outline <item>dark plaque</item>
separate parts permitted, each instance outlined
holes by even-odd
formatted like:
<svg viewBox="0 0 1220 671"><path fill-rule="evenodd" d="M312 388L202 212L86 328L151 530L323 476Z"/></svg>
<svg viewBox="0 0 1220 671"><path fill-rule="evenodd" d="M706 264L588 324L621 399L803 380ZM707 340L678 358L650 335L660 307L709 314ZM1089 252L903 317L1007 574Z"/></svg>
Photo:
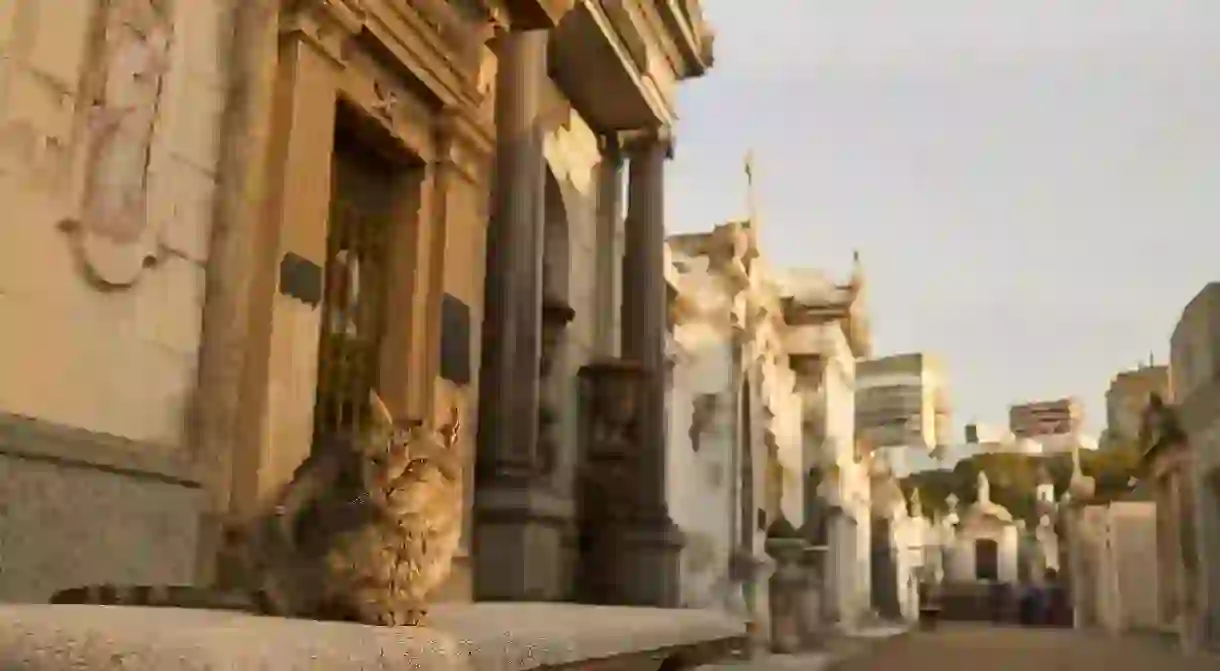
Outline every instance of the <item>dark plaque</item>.
<svg viewBox="0 0 1220 671"><path fill-rule="evenodd" d="M323 277L322 268L311 261L289 251L283 257L280 264L279 285L279 290L283 295L295 298L311 306L315 307L321 302L323 294Z"/></svg>
<svg viewBox="0 0 1220 671"><path fill-rule="evenodd" d="M469 384L471 376L470 353L471 323L470 308L459 299L449 294L444 294L441 306L440 374L442 378L459 385Z"/></svg>

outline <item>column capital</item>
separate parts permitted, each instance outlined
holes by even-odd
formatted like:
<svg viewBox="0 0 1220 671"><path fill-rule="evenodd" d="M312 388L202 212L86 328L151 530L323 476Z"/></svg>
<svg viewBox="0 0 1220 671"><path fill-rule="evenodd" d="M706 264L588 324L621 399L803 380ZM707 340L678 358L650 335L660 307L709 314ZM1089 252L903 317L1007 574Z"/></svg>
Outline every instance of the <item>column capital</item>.
<svg viewBox="0 0 1220 671"><path fill-rule="evenodd" d="M624 147L622 139L619 133L613 132L610 132L598 135L598 146L602 157L612 159L617 162L622 159Z"/></svg>
<svg viewBox="0 0 1220 671"><path fill-rule="evenodd" d="M620 135L622 146L626 153L632 158L655 150L663 147L665 159L672 159L674 155L676 140L675 136L671 128L667 126L625 132Z"/></svg>

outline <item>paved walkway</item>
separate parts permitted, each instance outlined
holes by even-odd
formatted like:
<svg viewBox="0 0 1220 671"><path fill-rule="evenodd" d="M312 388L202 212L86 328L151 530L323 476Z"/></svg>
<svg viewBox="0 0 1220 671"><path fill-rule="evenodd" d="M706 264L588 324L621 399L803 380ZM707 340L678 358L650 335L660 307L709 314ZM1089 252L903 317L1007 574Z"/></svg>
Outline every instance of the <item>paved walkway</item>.
<svg viewBox="0 0 1220 671"><path fill-rule="evenodd" d="M827 649L793 655L771 654L759 651L753 659L739 659L701 667L698 671L819 671L833 667L833 661L857 657L882 644L888 639L904 634L909 629L905 626L891 625L875 625L840 631L831 637Z"/></svg>
<svg viewBox="0 0 1220 671"><path fill-rule="evenodd" d="M936 632L913 631L905 636L875 646L871 652L850 658L834 666L834 671L1054 671L1217 671L1220 667L1220 658L1203 656L1185 657L1163 642L1148 638L1133 637L1115 638L1102 633L1082 632L1065 629L1044 629L945 624Z"/></svg>

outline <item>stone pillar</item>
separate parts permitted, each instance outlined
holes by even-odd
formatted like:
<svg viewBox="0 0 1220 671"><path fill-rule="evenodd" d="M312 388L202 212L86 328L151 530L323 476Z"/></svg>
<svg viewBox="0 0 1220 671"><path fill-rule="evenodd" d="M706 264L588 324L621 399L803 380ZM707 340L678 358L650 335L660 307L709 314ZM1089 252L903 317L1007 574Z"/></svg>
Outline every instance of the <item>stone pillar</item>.
<svg viewBox="0 0 1220 671"><path fill-rule="evenodd" d="M596 330L594 347L598 355L604 357L615 357L619 350L618 330L615 315L619 307L620 250L619 239L619 229L622 217L622 152L616 136L605 136L602 141L602 158L599 169L598 200L596 235L596 278L595 293L596 299L595 314Z"/></svg>
<svg viewBox="0 0 1220 671"><path fill-rule="evenodd" d="M488 230L474 518L475 598L482 600L552 600L561 597L560 532L563 522L571 517L571 504L558 498L542 481L537 455L542 296L541 276L545 173L540 116L542 92L547 80L547 31L533 30L507 34L499 39L496 101L497 159L492 216Z"/></svg>
<svg viewBox="0 0 1220 671"><path fill-rule="evenodd" d="M768 528L768 536L765 542L765 550L775 563L775 569L768 581L770 636L770 648L772 652L784 654L798 653L802 648L803 638L801 625L806 572L801 562L809 544L798 535L789 522L781 516Z"/></svg>
<svg viewBox="0 0 1220 671"><path fill-rule="evenodd" d="M625 246L623 262L623 299L621 307L622 349L623 358L638 362L651 374L642 408L640 435L642 464L641 483L638 501L642 509L657 514L665 512L665 437L663 412L667 286L664 274L664 165L671 151L667 136L651 133L636 139L629 147L628 217L625 226Z"/></svg>
<svg viewBox="0 0 1220 671"><path fill-rule="evenodd" d="M230 519L236 445L252 443L243 439L243 414L250 414L250 395L238 392L243 386L257 271L260 222L267 185L268 150L275 99L279 42L279 0L250 0L234 7L230 53L230 96L226 104L217 178L216 210L211 231L198 367L198 384L193 401L191 420L193 447L209 496L209 505L201 515L197 567L199 584L215 583L226 524Z"/></svg>
<svg viewBox="0 0 1220 671"><path fill-rule="evenodd" d="M624 574L618 601L631 604L670 607L678 605L681 536L669 516L666 503L665 361L665 339L667 331L667 286L664 274L664 164L672 153L667 128L637 135L629 145L628 217L625 226L621 317L622 357L643 367L646 377L634 435L637 451L637 488L631 528L621 529L620 542L624 544Z"/></svg>

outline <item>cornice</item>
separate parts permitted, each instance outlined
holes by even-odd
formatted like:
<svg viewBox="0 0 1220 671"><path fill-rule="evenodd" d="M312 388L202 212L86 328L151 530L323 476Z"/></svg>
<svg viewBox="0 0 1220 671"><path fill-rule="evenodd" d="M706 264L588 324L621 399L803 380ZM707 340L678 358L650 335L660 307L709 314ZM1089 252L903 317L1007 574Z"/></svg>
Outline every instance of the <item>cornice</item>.
<svg viewBox="0 0 1220 671"><path fill-rule="evenodd" d="M714 65L714 54L715 32L711 25L704 20L700 0L658 0L656 4L660 15L668 28L674 44L680 50L683 62L680 68L676 68L682 79L702 76Z"/></svg>

